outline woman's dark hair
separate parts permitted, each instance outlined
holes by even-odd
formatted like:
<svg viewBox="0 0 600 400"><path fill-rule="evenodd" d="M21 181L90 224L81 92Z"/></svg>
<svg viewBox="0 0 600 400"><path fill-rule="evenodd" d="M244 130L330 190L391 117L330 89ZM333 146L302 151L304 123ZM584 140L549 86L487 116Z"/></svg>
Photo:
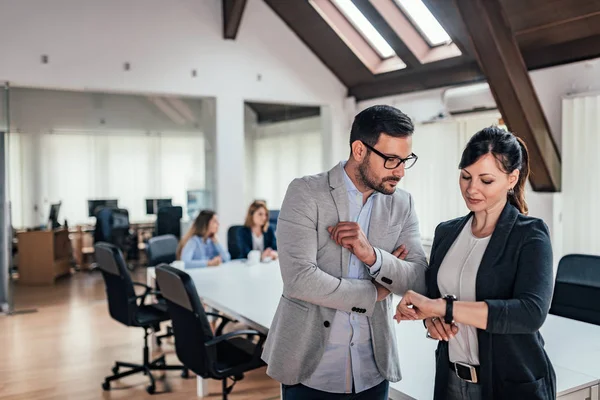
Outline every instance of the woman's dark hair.
<svg viewBox="0 0 600 400"><path fill-rule="evenodd" d="M377 105L367 108L356 115L352 125L350 137L350 146L357 140L361 141L371 146L375 146L382 132L394 137L407 137L412 135L414 130L414 126L410 118L398 109L394 107L386 105Z"/></svg>
<svg viewBox="0 0 600 400"><path fill-rule="evenodd" d="M180 241L179 245L176 252L176 259L180 260L181 255L183 248L190 239L194 236L198 236L205 240L207 239L207 233L209 224L216 212L209 210L203 210L202 209L187 232Z"/></svg>
<svg viewBox="0 0 600 400"><path fill-rule="evenodd" d="M513 134L502 129L496 126L492 126L483 129L475 134L469 141L462 155L459 167L461 169L465 168L475 163L478 159L486 154L491 153L498 161L505 173L509 174L516 170L520 171L519 179L512 192L509 192L508 197L509 202L517 208L524 215L528 215L528 207L525 198L525 186L530 173L528 149L524 141Z"/></svg>

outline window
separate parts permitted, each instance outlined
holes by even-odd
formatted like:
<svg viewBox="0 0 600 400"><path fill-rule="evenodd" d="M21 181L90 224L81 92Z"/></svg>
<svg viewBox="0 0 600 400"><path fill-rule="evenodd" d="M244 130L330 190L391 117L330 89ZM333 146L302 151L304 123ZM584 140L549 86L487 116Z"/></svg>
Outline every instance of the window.
<svg viewBox="0 0 600 400"><path fill-rule="evenodd" d="M364 37L383 59L386 59L394 56L395 52L376 29L355 5L351 0L331 0L352 24Z"/></svg>
<svg viewBox="0 0 600 400"><path fill-rule="evenodd" d="M373 74L379 74L406 68L406 64L397 55L394 50L368 19L351 0L308 0L311 5L348 47Z"/></svg>
<svg viewBox="0 0 600 400"><path fill-rule="evenodd" d="M395 0L396 2L412 21L426 39L430 46L436 46L452 42L451 38L429 10L425 4L420 0Z"/></svg>

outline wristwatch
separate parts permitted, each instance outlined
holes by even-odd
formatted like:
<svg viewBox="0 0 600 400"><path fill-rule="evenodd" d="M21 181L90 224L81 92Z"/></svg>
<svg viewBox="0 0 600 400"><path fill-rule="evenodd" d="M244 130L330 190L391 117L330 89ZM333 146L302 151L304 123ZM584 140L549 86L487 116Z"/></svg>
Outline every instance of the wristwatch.
<svg viewBox="0 0 600 400"><path fill-rule="evenodd" d="M456 299L456 296L452 295L447 295L443 298L446 300L446 310L444 318L444 322L449 325L453 323L454 322L453 313L453 303Z"/></svg>

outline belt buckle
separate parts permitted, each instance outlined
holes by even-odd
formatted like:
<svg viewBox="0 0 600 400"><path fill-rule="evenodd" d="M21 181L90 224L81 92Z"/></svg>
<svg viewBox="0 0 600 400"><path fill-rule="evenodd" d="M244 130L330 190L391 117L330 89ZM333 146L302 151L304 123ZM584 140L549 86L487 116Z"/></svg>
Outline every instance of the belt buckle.
<svg viewBox="0 0 600 400"><path fill-rule="evenodd" d="M456 376L467 382L472 383L477 383L478 379L475 367L465 363L459 362L455 362L454 364ZM458 365L468 368L470 372L471 378L472 379L465 379L460 376L458 372Z"/></svg>

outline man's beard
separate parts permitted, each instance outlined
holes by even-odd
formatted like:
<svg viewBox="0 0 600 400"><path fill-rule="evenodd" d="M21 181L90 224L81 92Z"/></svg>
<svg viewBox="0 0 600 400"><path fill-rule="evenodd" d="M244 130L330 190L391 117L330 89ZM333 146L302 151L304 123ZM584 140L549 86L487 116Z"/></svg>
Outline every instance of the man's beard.
<svg viewBox="0 0 600 400"><path fill-rule="evenodd" d="M401 179L391 176L384 178L379 182L374 178L370 176L369 171L369 159L365 158L362 163L359 164L358 169L358 175L357 177L363 185L371 189L389 196L395 192L395 187L390 188L385 186L385 183L389 181L393 181L397 182Z"/></svg>

